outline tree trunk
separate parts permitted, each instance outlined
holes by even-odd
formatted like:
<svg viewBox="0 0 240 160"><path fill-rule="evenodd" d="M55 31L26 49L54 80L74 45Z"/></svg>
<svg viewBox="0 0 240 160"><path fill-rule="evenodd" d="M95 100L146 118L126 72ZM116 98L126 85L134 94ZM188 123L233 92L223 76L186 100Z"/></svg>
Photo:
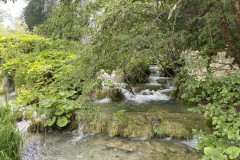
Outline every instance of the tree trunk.
<svg viewBox="0 0 240 160"><path fill-rule="evenodd" d="M232 10L233 14L237 17L235 17L235 22L236 28L238 35L238 40L240 40L240 0L232 0L231 2Z"/></svg>
<svg viewBox="0 0 240 160"><path fill-rule="evenodd" d="M231 55L230 56L234 58L234 63L238 63L236 64L240 65L240 55L239 48L237 46L232 33L231 29L224 12L223 7L220 1L221 0L218 0L217 8L218 16L219 16L218 18L219 22L222 32L223 36L226 41L228 45L229 51L231 52L227 53Z"/></svg>

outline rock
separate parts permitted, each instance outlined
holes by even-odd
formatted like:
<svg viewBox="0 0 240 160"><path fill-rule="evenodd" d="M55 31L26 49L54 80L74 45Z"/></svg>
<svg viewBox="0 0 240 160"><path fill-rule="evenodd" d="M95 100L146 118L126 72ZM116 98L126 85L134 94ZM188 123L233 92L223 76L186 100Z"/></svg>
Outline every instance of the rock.
<svg viewBox="0 0 240 160"><path fill-rule="evenodd" d="M106 98L110 98L113 101L119 101L124 99L125 97L121 90L117 88L111 88L109 89L105 89L101 91L96 91L94 94L94 99L98 100Z"/></svg>
<svg viewBox="0 0 240 160"><path fill-rule="evenodd" d="M111 89L110 91L109 98L113 101L119 101L124 99L125 97L121 90L119 89Z"/></svg>

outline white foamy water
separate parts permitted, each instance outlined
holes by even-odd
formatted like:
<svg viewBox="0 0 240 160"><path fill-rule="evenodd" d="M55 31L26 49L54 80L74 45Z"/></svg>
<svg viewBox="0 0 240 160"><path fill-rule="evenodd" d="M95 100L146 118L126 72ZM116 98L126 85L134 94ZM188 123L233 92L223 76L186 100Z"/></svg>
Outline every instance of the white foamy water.
<svg viewBox="0 0 240 160"><path fill-rule="evenodd" d="M17 128L18 128L20 132L25 133L26 133L29 127L30 127L31 122L29 119L28 121L24 120L22 121L17 123Z"/></svg>
<svg viewBox="0 0 240 160"><path fill-rule="evenodd" d="M186 145L191 149L195 149L198 143L198 140L196 139L201 138L200 136L196 135L194 135L192 139L183 140L180 142Z"/></svg>
<svg viewBox="0 0 240 160"><path fill-rule="evenodd" d="M161 93L161 90L157 91L144 90L139 93L135 93L135 95L131 93L127 90L122 88L122 91L125 96L126 100L133 101L139 103L147 103L151 101L159 101L164 100L166 101L171 99L171 97ZM148 93L147 95L143 95L142 93L144 92Z"/></svg>
<svg viewBox="0 0 240 160"><path fill-rule="evenodd" d="M171 99L171 97L169 93L176 89L174 87L173 85L169 83L165 84L161 84L156 81L162 79L170 80L174 80L171 78L167 77L163 77L163 73L159 72L160 68L158 66L152 65L149 68L152 72L150 76L148 77L149 83L145 83L144 86L150 86L163 86L164 89L160 89L156 91L147 89L143 90L139 93L132 93L126 89L125 90L126 84L124 83L118 83L121 78L121 76L115 72L111 74L106 73L103 69L101 71L100 69L100 74L98 78L102 80L103 81L102 83L103 89L111 88L112 87L120 89L125 96L125 100L132 101L138 103L147 103L153 101L167 101ZM112 101L108 98L105 98L101 100L96 101L99 103L108 103ZM134 92L134 87L132 89Z"/></svg>
<svg viewBox="0 0 240 160"><path fill-rule="evenodd" d="M162 140L163 141L171 141L172 139L172 137L168 137Z"/></svg>
<svg viewBox="0 0 240 160"><path fill-rule="evenodd" d="M108 98L103 98L105 99L97 100L98 103L108 103L112 101Z"/></svg>

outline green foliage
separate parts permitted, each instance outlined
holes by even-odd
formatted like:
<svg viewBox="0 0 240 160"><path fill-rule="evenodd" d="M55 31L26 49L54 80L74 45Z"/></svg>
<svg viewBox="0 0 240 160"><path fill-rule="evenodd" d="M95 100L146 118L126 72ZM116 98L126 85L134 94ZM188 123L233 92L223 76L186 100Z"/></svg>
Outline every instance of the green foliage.
<svg viewBox="0 0 240 160"><path fill-rule="evenodd" d="M74 111L81 109L81 116L96 111L85 101L95 86L99 86L96 73L101 69L112 71L118 69L123 71L125 82L130 82L134 84L145 82L148 75L148 66L153 60L163 67L166 72L170 69L177 73L178 95L186 102L198 102L200 106L191 110L203 114L212 119L213 133L204 137L199 144L200 148L205 148L206 159L224 159L228 156L232 158L236 157L239 149L229 147L237 146L240 140L239 131L240 126L239 111L239 70L230 76L219 79L213 76L212 69L208 64L214 60L215 49L226 47L221 21L222 16L226 16L227 21L234 36L233 42L240 43L237 34L237 15L232 12L231 1L219 1L209 8L214 1L205 0L201 1L191 0L182 2L173 12L172 16L168 16L171 8L176 4L178 0L163 1L144 0L140 1L118 0L98 0L94 3L83 3L79 0L74 1L62 0L53 10L46 21L36 29L36 33L56 40L55 41L35 36L20 36L1 38L0 42L1 54L3 58L2 67L4 75L14 82L19 94L18 100L19 106L29 107L31 111L37 111L39 116L45 114L45 126L65 127L74 116ZM193 67L206 68L208 72L199 80ZM80 41L85 36L91 36L89 43L82 44L67 40L75 40ZM192 55L180 54L188 50L201 50L201 54ZM221 150L217 149L222 140L230 145ZM178 61L182 55L183 61Z"/></svg>
<svg viewBox="0 0 240 160"><path fill-rule="evenodd" d="M140 59L136 60L133 57L126 67L124 71L124 81L128 83L135 84L139 84L148 82L148 77L150 74L149 65L148 61Z"/></svg>
<svg viewBox="0 0 240 160"><path fill-rule="evenodd" d="M115 113L114 112L115 117L116 115L119 121L119 123L127 122L129 119L125 114L124 116L125 110L121 110L119 111Z"/></svg>
<svg viewBox="0 0 240 160"><path fill-rule="evenodd" d="M189 110L199 113L203 113L205 117L210 117L209 123L210 123L213 130L212 134L208 135L202 134L203 138L199 140L198 149L206 148L204 150L205 155L202 159L227 159L227 155L231 159L233 159L239 156L239 148L235 147L240 143L240 134L239 136L240 128L240 115L239 111L240 91L240 82L239 78L240 72L239 70L231 70L232 74L218 78L214 74L215 71L214 66L209 66L207 62L211 59L212 63L216 62L215 61L215 57L208 57L208 55L201 54L201 56L197 55L200 53L195 53L195 55L187 59L187 65L181 68L176 80L179 82L179 91L182 95L181 98L185 100L199 103L198 107L192 108ZM199 65L203 69L209 67L207 72L202 72L201 75L197 74L196 69ZM186 59L186 54L182 54L185 56L182 58ZM198 58L196 61L196 56Z"/></svg>
<svg viewBox="0 0 240 160"><path fill-rule="evenodd" d="M75 119L75 110L90 108L90 105L83 105L86 100L85 96L92 90L95 85L99 84L92 79L84 81L89 77L81 67L85 68L85 63L80 65L81 59L76 53L76 46L77 42L74 42L62 40L58 40L54 41L50 39L46 39L35 35L16 36L4 37L0 40L4 49L2 53L3 57L2 66L3 74L9 79L13 79L18 94L18 98L16 102L19 107L22 107L22 112L26 109L31 113L36 111L38 117L42 117L44 121L44 127L49 126L60 128L64 127L70 123L71 121ZM94 113L94 109L88 112Z"/></svg>
<svg viewBox="0 0 240 160"><path fill-rule="evenodd" d="M86 10L82 9L83 7L80 0L77 0L71 3L70 2L69 0L61 0L59 5L55 7L51 13L49 13L49 18L41 25L35 30L35 33L55 39L62 39L75 40L79 40L83 37L84 31L84 26L88 27L87 26L88 20L88 14L86 14Z"/></svg>
<svg viewBox="0 0 240 160"><path fill-rule="evenodd" d="M42 43L40 42L45 43L46 47L49 47L50 45L49 40L36 35L10 35L12 36L5 37L1 37L0 42L0 47L2 51L6 50L7 49L9 51L15 51L15 52L11 54L13 54L17 51L19 51L21 53L28 53L33 52L37 44ZM9 56L18 56L16 55L7 55ZM8 57L4 57L5 60ZM9 57L11 58L13 57Z"/></svg>
<svg viewBox="0 0 240 160"><path fill-rule="evenodd" d="M45 20L44 5L44 1L42 0L31 0L28 4L25 10L24 11L24 17L27 25L30 31L32 31L34 27L40 24Z"/></svg>
<svg viewBox="0 0 240 160"><path fill-rule="evenodd" d="M0 138L1 136L0 143L0 159L8 160L8 159L16 160L19 158L19 154L20 146L21 148L23 143L22 138L20 133L16 128L16 122L15 117L12 113L9 105L4 107L2 105L0 108Z"/></svg>

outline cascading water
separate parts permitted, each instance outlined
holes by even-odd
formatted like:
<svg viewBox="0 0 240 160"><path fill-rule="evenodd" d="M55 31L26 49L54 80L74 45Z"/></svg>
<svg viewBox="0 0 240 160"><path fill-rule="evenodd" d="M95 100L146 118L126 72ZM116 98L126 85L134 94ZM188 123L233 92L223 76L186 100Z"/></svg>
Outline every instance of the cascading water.
<svg viewBox="0 0 240 160"><path fill-rule="evenodd" d="M116 81L120 78L113 72L112 74L108 74L103 71L105 70L101 70L99 78L103 81L102 86L103 84L103 89L109 88L109 86L105 84L109 83L113 84L115 88L119 88L125 96L126 100L131 101L138 103L147 103L153 101L167 101L171 99L171 92L175 89L173 80L172 78L164 77L162 72L160 72L160 68L156 65L152 65L151 67L150 65L151 74L148 79L149 83L142 84L141 86L137 86L132 88L132 90L136 93L132 94L129 90L125 89L127 85L123 83L119 83ZM110 99L106 98L102 100L97 101L101 103L106 103L110 102ZM136 92L137 87L141 87L143 88L140 92ZM164 80L164 83L158 82L158 80Z"/></svg>
<svg viewBox="0 0 240 160"><path fill-rule="evenodd" d="M6 76L5 78L4 76L3 81L5 83L1 84L6 86L2 86L6 88L7 93L9 93L13 92L13 89L12 89L8 80Z"/></svg>

